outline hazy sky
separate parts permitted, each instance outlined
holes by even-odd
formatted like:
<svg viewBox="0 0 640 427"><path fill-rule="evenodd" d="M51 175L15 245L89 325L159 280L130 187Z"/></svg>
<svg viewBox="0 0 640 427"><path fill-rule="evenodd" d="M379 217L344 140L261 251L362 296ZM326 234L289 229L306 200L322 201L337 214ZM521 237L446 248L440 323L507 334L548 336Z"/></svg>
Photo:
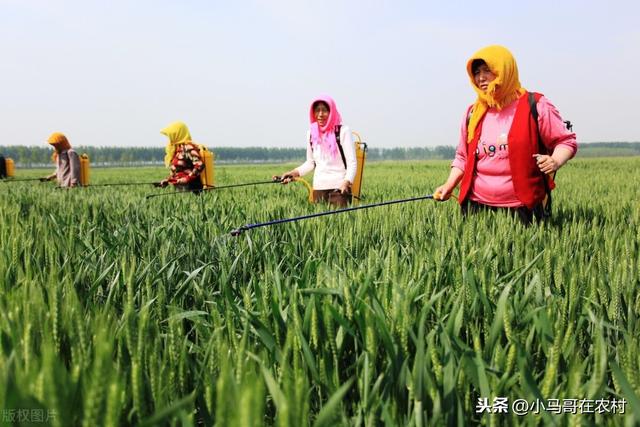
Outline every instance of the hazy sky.
<svg viewBox="0 0 640 427"><path fill-rule="evenodd" d="M165 138L158 131L173 120L186 121L195 140L209 146L304 146L310 99L323 92L334 96L345 123L358 131L372 147L456 145L464 109L476 98L465 73L466 60L478 49L489 44L504 44L515 54L523 87L544 93L573 124L580 142L640 140L638 77L640 73L640 1L436 1L425 1L189 0L177 1L155 0L0 0L0 123L2 138L0 145L42 144L53 130L65 132L73 145L113 145L164 146Z"/></svg>

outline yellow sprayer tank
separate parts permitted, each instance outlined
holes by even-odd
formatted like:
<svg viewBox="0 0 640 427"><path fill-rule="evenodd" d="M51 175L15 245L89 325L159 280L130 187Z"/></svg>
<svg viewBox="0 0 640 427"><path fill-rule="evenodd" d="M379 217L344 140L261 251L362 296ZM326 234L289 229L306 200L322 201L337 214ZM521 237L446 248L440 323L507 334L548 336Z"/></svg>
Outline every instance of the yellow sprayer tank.
<svg viewBox="0 0 640 427"><path fill-rule="evenodd" d="M15 175L15 165L13 159L9 158L5 158L6 174L7 177L14 177Z"/></svg>
<svg viewBox="0 0 640 427"><path fill-rule="evenodd" d="M367 148L367 144L361 140L360 135L355 131L351 133L356 137L355 145L356 143L356 151L357 167L356 174L353 185L351 190L354 197L356 201L360 199L361 195L362 181Z"/></svg>
<svg viewBox="0 0 640 427"><path fill-rule="evenodd" d="M90 173L90 165L89 156L85 153L80 156L80 185L85 187L89 185Z"/></svg>
<svg viewBox="0 0 640 427"><path fill-rule="evenodd" d="M200 175L202 183L204 187L214 187L214 162L215 156L213 152L203 147L202 154L203 161L204 165L204 170Z"/></svg>

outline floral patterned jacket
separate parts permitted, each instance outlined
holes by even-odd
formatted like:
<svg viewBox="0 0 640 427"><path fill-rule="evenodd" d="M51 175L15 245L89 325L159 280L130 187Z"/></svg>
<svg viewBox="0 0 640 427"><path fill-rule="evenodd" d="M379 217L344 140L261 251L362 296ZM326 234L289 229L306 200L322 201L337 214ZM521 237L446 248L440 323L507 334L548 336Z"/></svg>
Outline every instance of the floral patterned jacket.
<svg viewBox="0 0 640 427"><path fill-rule="evenodd" d="M170 168L171 174L168 181L172 184L176 184L180 178L185 178L187 183L200 179L200 175L204 169L204 164L200 153L200 149L195 145L190 143L182 144L177 146Z"/></svg>

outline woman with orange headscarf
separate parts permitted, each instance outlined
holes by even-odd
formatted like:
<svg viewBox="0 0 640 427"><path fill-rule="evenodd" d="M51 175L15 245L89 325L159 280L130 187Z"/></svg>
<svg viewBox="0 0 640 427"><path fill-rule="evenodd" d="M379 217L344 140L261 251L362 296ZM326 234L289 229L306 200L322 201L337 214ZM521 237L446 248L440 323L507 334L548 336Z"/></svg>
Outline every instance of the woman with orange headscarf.
<svg viewBox="0 0 640 427"><path fill-rule="evenodd" d="M50 136L47 141L55 150L53 157L56 164L56 171L50 175L39 179L42 181L48 181L56 179L60 187L69 188L78 186L80 183L80 160L78 154L72 149L66 136L59 132L53 132Z"/></svg>
<svg viewBox="0 0 640 427"><path fill-rule="evenodd" d="M467 61L467 72L477 96L477 101L466 110L461 128L461 136L447 181L435 190L434 199L445 200L449 198L454 188L460 183L459 201L464 214L481 210L505 210L515 213L525 224L544 217L543 201L555 184L550 176L576 154L577 146L575 134L567 129L558 111L547 98L540 94L527 92L520 84L516 60L505 47L494 45L479 50Z"/></svg>
<svg viewBox="0 0 640 427"><path fill-rule="evenodd" d="M332 205L343 207L351 203L351 186L355 179L357 164L355 147L349 128L342 124L342 119L335 102L329 95L323 95L313 100L309 110L310 129L307 133L307 152L306 161L296 168L282 174L282 183L286 184L291 181L310 172L315 169L313 183L313 202L327 202Z"/></svg>

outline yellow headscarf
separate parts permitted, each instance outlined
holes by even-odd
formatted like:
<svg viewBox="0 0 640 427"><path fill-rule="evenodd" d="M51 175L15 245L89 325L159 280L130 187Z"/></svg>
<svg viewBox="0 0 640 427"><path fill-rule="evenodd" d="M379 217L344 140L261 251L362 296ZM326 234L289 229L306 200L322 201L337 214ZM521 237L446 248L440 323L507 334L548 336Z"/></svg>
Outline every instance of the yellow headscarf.
<svg viewBox="0 0 640 427"><path fill-rule="evenodd" d="M509 50L503 46L493 45L481 49L474 54L467 62L467 70L472 86L478 95L478 97L472 109L472 114L469 122L468 129L467 142L469 143L473 140L477 126L484 115L489 108L495 108L499 110L505 107L525 93L526 91L520 84L517 65L515 59ZM476 86L472 70L472 62L477 59L483 60L496 77L488 86L486 93Z"/></svg>
<svg viewBox="0 0 640 427"><path fill-rule="evenodd" d="M192 142L190 133L185 123L177 121L162 129L160 133L165 135L170 139L165 149L165 156L164 160L165 166L169 167L173 158L177 145L184 144Z"/></svg>

